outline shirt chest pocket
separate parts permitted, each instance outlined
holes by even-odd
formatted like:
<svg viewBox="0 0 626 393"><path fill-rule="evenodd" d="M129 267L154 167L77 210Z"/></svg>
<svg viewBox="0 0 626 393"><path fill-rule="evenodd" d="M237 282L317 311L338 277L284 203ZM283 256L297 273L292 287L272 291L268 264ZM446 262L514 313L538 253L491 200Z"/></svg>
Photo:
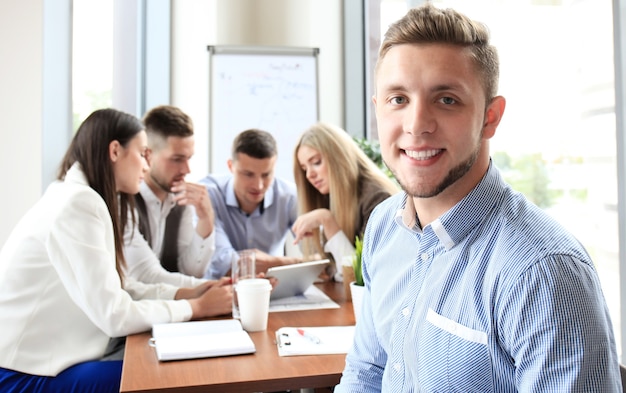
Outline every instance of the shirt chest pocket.
<svg viewBox="0 0 626 393"><path fill-rule="evenodd" d="M419 365L417 380L420 387L419 391L428 392L480 392L493 391L492 368L486 333L466 327L429 309L423 329L420 329L416 352Z"/></svg>

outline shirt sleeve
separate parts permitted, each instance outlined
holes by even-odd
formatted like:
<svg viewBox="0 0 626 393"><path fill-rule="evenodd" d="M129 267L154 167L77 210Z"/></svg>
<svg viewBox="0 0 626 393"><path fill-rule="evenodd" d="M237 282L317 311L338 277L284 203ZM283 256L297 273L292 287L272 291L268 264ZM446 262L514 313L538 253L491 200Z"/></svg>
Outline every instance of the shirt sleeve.
<svg viewBox="0 0 626 393"><path fill-rule="evenodd" d="M132 277L125 277L124 282L124 288L131 296L135 300L154 299L169 300L173 300L179 288L169 284L163 283L149 284L138 281Z"/></svg>
<svg viewBox="0 0 626 393"><path fill-rule="evenodd" d="M494 310L503 347L510 355L516 369L517 391L560 391L566 386L570 392L596 391L609 392L618 391L620 377L617 359L609 358L613 341L612 326L602 293L599 280L592 266L567 255L554 255L537 262L517 279L508 281L513 284L501 291ZM576 288L576 296L572 298L572 288Z"/></svg>
<svg viewBox="0 0 626 393"><path fill-rule="evenodd" d="M104 332L112 337L118 337L148 330L153 324L184 320L191 318L191 307L188 301L162 300L134 300L129 293L122 288L122 284L115 267L115 253L113 237L113 228L107 207L100 198L95 198L91 192L81 192L73 195L59 208L58 217L52 225L46 244L50 259L62 282L65 289L76 305Z"/></svg>
<svg viewBox="0 0 626 393"><path fill-rule="evenodd" d="M124 250L126 261L126 274L138 281L146 283L165 283L179 287L195 287L206 280L200 279L179 273L169 272L163 268L158 258L137 227L129 217L125 230L124 237Z"/></svg>
<svg viewBox="0 0 626 393"><path fill-rule="evenodd" d="M335 281L342 282L343 278L341 263L344 256L350 256L355 254L356 250L353 244L349 240L343 231L339 231L326 242L324 246L324 251L332 254L337 269L334 275Z"/></svg>
<svg viewBox="0 0 626 393"><path fill-rule="evenodd" d="M223 228L223 223L216 216L214 227L215 241L215 251L208 267L205 277L209 279L218 279L226 275L226 273L231 269L231 259L236 254L236 250L233 247L226 233Z"/></svg>
<svg viewBox="0 0 626 393"><path fill-rule="evenodd" d="M193 206L186 206L180 222L180 226L178 236L178 248L179 252L178 265L180 272L186 275L202 278L205 274L212 256L215 251L215 229L206 239L202 239L197 233L193 222L194 218Z"/></svg>
<svg viewBox="0 0 626 393"><path fill-rule="evenodd" d="M355 335L352 347L348 353L346 359L346 365L341 378L340 383L334 390L335 393L349 393L354 392L373 393L382 391L382 381L384 369L387 359L386 352L380 343L380 339L376 333L373 320L372 312L360 312L358 324L356 324ZM366 261L368 258L367 250L364 248L362 256L365 288L365 292L363 298L362 310L371 310L370 289L369 290L370 280L367 272Z"/></svg>

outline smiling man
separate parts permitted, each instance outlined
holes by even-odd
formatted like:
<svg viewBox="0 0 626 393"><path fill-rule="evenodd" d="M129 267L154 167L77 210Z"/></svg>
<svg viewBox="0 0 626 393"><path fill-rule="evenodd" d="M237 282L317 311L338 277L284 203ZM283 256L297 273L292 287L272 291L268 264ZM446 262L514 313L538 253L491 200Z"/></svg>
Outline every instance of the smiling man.
<svg viewBox="0 0 626 393"><path fill-rule="evenodd" d="M237 251L248 249L256 249L257 273L264 273L269 267L300 262L299 258L284 256L285 239L297 216L297 204L295 184L274 177L274 169L277 157L276 141L270 133L255 128L241 132L234 138L231 157L227 162L230 173L223 175L209 175L199 182L206 186L216 213L216 250L206 274L207 278L217 279L222 277L230 270L231 262Z"/></svg>
<svg viewBox="0 0 626 393"><path fill-rule="evenodd" d="M441 10L429 4L409 11L405 17L389 27L380 50L376 73L374 103L383 158L405 191L382 202L371 215L365 232L362 259L366 291L352 350L348 353L343 377L334 392L622 392L612 324L593 263L581 244L554 220L505 183L489 156L489 141L494 135L505 110L505 99L498 95L498 57L486 27L451 9Z"/></svg>

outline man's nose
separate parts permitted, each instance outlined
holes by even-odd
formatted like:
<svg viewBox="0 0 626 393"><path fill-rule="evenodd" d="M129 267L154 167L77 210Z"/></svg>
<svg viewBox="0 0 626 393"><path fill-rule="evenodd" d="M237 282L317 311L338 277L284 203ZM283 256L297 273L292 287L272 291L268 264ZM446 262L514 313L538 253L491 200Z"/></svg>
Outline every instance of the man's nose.
<svg viewBox="0 0 626 393"><path fill-rule="evenodd" d="M414 135L418 135L424 133L432 133L435 129L435 125L434 118L428 105L421 100L414 100L410 108L407 108L404 115L403 128L404 132Z"/></svg>

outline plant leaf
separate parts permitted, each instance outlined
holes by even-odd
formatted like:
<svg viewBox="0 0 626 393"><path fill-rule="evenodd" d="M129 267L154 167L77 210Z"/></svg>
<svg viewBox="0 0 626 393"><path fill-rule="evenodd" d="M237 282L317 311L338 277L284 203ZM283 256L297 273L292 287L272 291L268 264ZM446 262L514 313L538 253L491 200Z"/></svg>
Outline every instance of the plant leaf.
<svg viewBox="0 0 626 393"><path fill-rule="evenodd" d="M364 284L362 274L362 249L363 243L359 236L356 236L355 241L355 257L353 261L353 265L356 285L363 286Z"/></svg>

